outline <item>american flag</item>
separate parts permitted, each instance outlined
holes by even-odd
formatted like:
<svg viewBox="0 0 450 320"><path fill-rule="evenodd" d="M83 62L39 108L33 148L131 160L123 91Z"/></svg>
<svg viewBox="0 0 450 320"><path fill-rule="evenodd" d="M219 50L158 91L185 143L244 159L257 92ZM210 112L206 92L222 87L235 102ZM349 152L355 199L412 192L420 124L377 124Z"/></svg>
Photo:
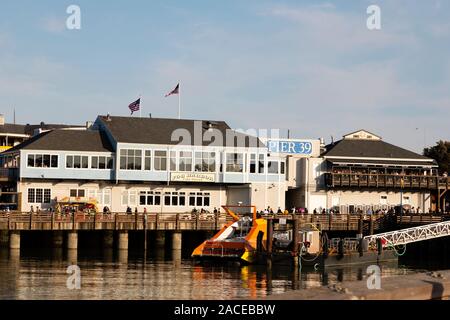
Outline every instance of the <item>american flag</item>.
<svg viewBox="0 0 450 320"><path fill-rule="evenodd" d="M133 113L133 112L141 110L140 109L140 99L141 101L140 97L139 99L131 103L128 107L131 111L131 116Z"/></svg>
<svg viewBox="0 0 450 320"><path fill-rule="evenodd" d="M167 97L174 94L179 94L179 82L177 85L172 91L165 95L165 97Z"/></svg>

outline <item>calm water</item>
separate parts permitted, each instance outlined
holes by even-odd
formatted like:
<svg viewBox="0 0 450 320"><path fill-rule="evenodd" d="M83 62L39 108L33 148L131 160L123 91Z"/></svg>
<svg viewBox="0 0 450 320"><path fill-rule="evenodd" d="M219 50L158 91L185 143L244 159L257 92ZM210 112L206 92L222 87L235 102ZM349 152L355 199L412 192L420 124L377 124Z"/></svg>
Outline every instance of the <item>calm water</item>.
<svg viewBox="0 0 450 320"><path fill-rule="evenodd" d="M160 251L144 260L143 255L130 252L126 255L111 251L99 254L84 252L73 253L65 250L51 249L42 251L22 252L1 249L0 254L0 299L219 299L256 298L292 290L298 290L350 280L364 280L366 267L362 266L331 269L325 271L304 270L300 273L289 267L274 267L270 273L265 267L229 265L223 266L204 266L194 265L192 261L179 252L168 252ZM75 261L81 270L81 290L69 290L66 285L68 275L65 269ZM383 278L416 271L391 263L381 265Z"/></svg>

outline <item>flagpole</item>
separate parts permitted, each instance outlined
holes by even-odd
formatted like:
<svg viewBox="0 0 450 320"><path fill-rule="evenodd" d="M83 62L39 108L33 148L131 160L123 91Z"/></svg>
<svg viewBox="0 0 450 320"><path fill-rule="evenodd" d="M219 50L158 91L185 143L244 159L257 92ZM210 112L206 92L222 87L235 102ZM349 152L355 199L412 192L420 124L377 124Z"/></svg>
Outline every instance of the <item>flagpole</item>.
<svg viewBox="0 0 450 320"><path fill-rule="evenodd" d="M140 113L139 117L141 118L142 116L141 117L142 105L142 96L140 93L139 97L140 101L139 109Z"/></svg>
<svg viewBox="0 0 450 320"><path fill-rule="evenodd" d="M178 84L179 85L178 90L178 119L181 119L181 91L180 80Z"/></svg>

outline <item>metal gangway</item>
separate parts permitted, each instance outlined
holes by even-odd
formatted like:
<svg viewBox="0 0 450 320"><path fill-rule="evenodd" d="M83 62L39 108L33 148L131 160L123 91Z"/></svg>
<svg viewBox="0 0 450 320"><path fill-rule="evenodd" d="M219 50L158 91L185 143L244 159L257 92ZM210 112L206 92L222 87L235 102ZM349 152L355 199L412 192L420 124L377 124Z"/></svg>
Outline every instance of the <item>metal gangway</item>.
<svg viewBox="0 0 450 320"><path fill-rule="evenodd" d="M364 240L368 241L369 246L377 246L377 240L380 239L383 247L392 247L401 245L405 245L410 243L427 240L439 238L441 237L450 236L450 221L446 221L444 222L436 223L388 232L373 235L364 237Z"/></svg>

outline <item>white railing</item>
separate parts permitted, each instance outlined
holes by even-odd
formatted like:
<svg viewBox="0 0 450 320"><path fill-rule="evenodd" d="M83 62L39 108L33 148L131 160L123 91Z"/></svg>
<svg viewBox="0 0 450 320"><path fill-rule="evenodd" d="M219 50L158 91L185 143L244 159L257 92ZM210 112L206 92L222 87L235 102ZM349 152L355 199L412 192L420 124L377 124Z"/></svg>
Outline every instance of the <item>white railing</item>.
<svg viewBox="0 0 450 320"><path fill-rule="evenodd" d="M433 239L448 236L450 236L450 221L446 221L444 222L436 223L388 232L364 237L369 242L369 246L376 246L377 239L381 239L382 246L385 247L403 245L415 242Z"/></svg>

